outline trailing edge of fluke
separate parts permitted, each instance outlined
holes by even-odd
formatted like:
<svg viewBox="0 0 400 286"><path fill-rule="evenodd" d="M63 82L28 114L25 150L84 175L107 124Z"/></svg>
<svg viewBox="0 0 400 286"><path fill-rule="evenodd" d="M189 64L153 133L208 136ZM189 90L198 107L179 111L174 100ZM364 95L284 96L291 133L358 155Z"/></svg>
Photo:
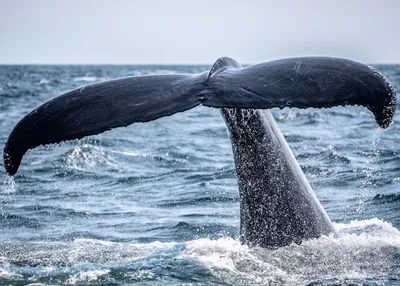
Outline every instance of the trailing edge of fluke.
<svg viewBox="0 0 400 286"><path fill-rule="evenodd" d="M118 127L129 125L136 122L145 122L190 109L200 104L211 107L222 108L263 109L290 107L305 108L310 107L321 108L342 105L361 105L367 107L373 113L378 124L383 128L388 127L393 118L397 103L396 91L384 75L373 68L364 64L344 59L325 57L302 57L277 60L241 68L231 58L219 58L210 71L199 74L179 75L154 75L127 77L93 84L76 89L49 100L22 118L12 131L4 148L4 165L8 175L13 175L17 172L23 156L27 150L42 145L77 139L96 134Z"/></svg>

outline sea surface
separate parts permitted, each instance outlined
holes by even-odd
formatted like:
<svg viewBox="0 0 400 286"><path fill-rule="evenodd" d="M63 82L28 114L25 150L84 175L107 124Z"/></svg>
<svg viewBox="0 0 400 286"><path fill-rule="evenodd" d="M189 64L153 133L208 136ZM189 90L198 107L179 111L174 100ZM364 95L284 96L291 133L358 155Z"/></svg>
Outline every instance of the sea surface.
<svg viewBox="0 0 400 286"><path fill-rule="evenodd" d="M333 221L339 235L325 237L273 250L243 246L238 240L239 218L239 197L230 142L226 127L217 109L199 107L148 123L136 124L79 140L28 150L16 177L7 177L1 161L0 168L0 285L400 285L400 112L387 130L379 129L371 113L364 107L340 107L328 109L274 109L273 113L293 151L322 204ZM74 88L100 81L122 76L165 73L196 73L207 70L209 66L34 66L0 66L0 145L2 149L12 129L23 116L48 99ZM396 88L400 89L400 66L394 65L374 66L387 75Z"/></svg>

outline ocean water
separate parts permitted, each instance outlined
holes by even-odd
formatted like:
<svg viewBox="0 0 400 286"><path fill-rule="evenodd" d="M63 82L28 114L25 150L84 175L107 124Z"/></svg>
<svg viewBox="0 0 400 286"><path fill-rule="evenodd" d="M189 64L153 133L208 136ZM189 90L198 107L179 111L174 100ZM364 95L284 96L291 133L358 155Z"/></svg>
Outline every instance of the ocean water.
<svg viewBox="0 0 400 286"><path fill-rule="evenodd" d="M322 204L335 224L339 235L320 238L274 250L246 247L238 241L239 215L239 201L232 154L228 133L218 110L203 106L149 123L136 124L79 140L29 150L15 178L8 178L1 162L0 169L0 285L400 285L400 115L396 115L395 122L386 130L379 129L370 112L362 107L342 107L327 109L273 109L274 116ZM24 115L43 102L61 93L80 86L116 77L154 73L195 73L207 70L209 66L0 66L0 147L4 145L11 130ZM390 78L395 87L400 88L400 65L387 65L376 67Z"/></svg>

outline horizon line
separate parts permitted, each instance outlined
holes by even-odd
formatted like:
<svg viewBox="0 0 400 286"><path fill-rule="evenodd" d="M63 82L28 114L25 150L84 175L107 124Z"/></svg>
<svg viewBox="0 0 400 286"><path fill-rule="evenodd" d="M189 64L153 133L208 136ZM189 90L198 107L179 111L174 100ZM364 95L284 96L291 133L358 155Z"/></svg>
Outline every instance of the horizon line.
<svg viewBox="0 0 400 286"><path fill-rule="evenodd" d="M0 61L0 66L41 66L39 65L46 66L102 66L100 65L107 66L129 66L127 65L134 66L172 66L211 66L215 63L156 63L150 63L152 62L146 63L76 63L78 62L70 63L1 63ZM360 62L370 65L400 65L400 62ZM241 64L245 66L257 64L262 62L255 63L247 63ZM269 61L264 61L267 62Z"/></svg>
<svg viewBox="0 0 400 286"><path fill-rule="evenodd" d="M22 65L73 65L112 65L116 66L131 65L143 66L158 65L165 65L163 66L172 65L176 66L181 65L199 65L197 66L206 65L212 65L213 63L210 64L206 63L1 63L0 61L0 66Z"/></svg>

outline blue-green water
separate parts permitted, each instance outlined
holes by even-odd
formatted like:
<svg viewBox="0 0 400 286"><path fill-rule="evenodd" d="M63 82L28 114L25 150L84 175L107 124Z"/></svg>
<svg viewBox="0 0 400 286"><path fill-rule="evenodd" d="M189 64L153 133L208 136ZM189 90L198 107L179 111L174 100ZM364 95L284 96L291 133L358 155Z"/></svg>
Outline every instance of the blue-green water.
<svg viewBox="0 0 400 286"><path fill-rule="evenodd" d="M43 147L28 151L15 179L8 178L1 164L0 169L0 207L0 285L132 285L398 285L400 281L400 137L399 114L388 130L380 130L368 110L360 107L303 110L295 109L272 110L301 166L338 231L338 237L326 237L274 250L245 247L238 242L239 200L231 147L226 128L218 110L199 107L192 110L148 123L118 129L77 141ZM73 88L101 80L122 76L152 73L195 73L206 70L208 66L0 66L0 147L4 145L11 130L25 114L48 99ZM377 66L400 89L400 66Z"/></svg>

